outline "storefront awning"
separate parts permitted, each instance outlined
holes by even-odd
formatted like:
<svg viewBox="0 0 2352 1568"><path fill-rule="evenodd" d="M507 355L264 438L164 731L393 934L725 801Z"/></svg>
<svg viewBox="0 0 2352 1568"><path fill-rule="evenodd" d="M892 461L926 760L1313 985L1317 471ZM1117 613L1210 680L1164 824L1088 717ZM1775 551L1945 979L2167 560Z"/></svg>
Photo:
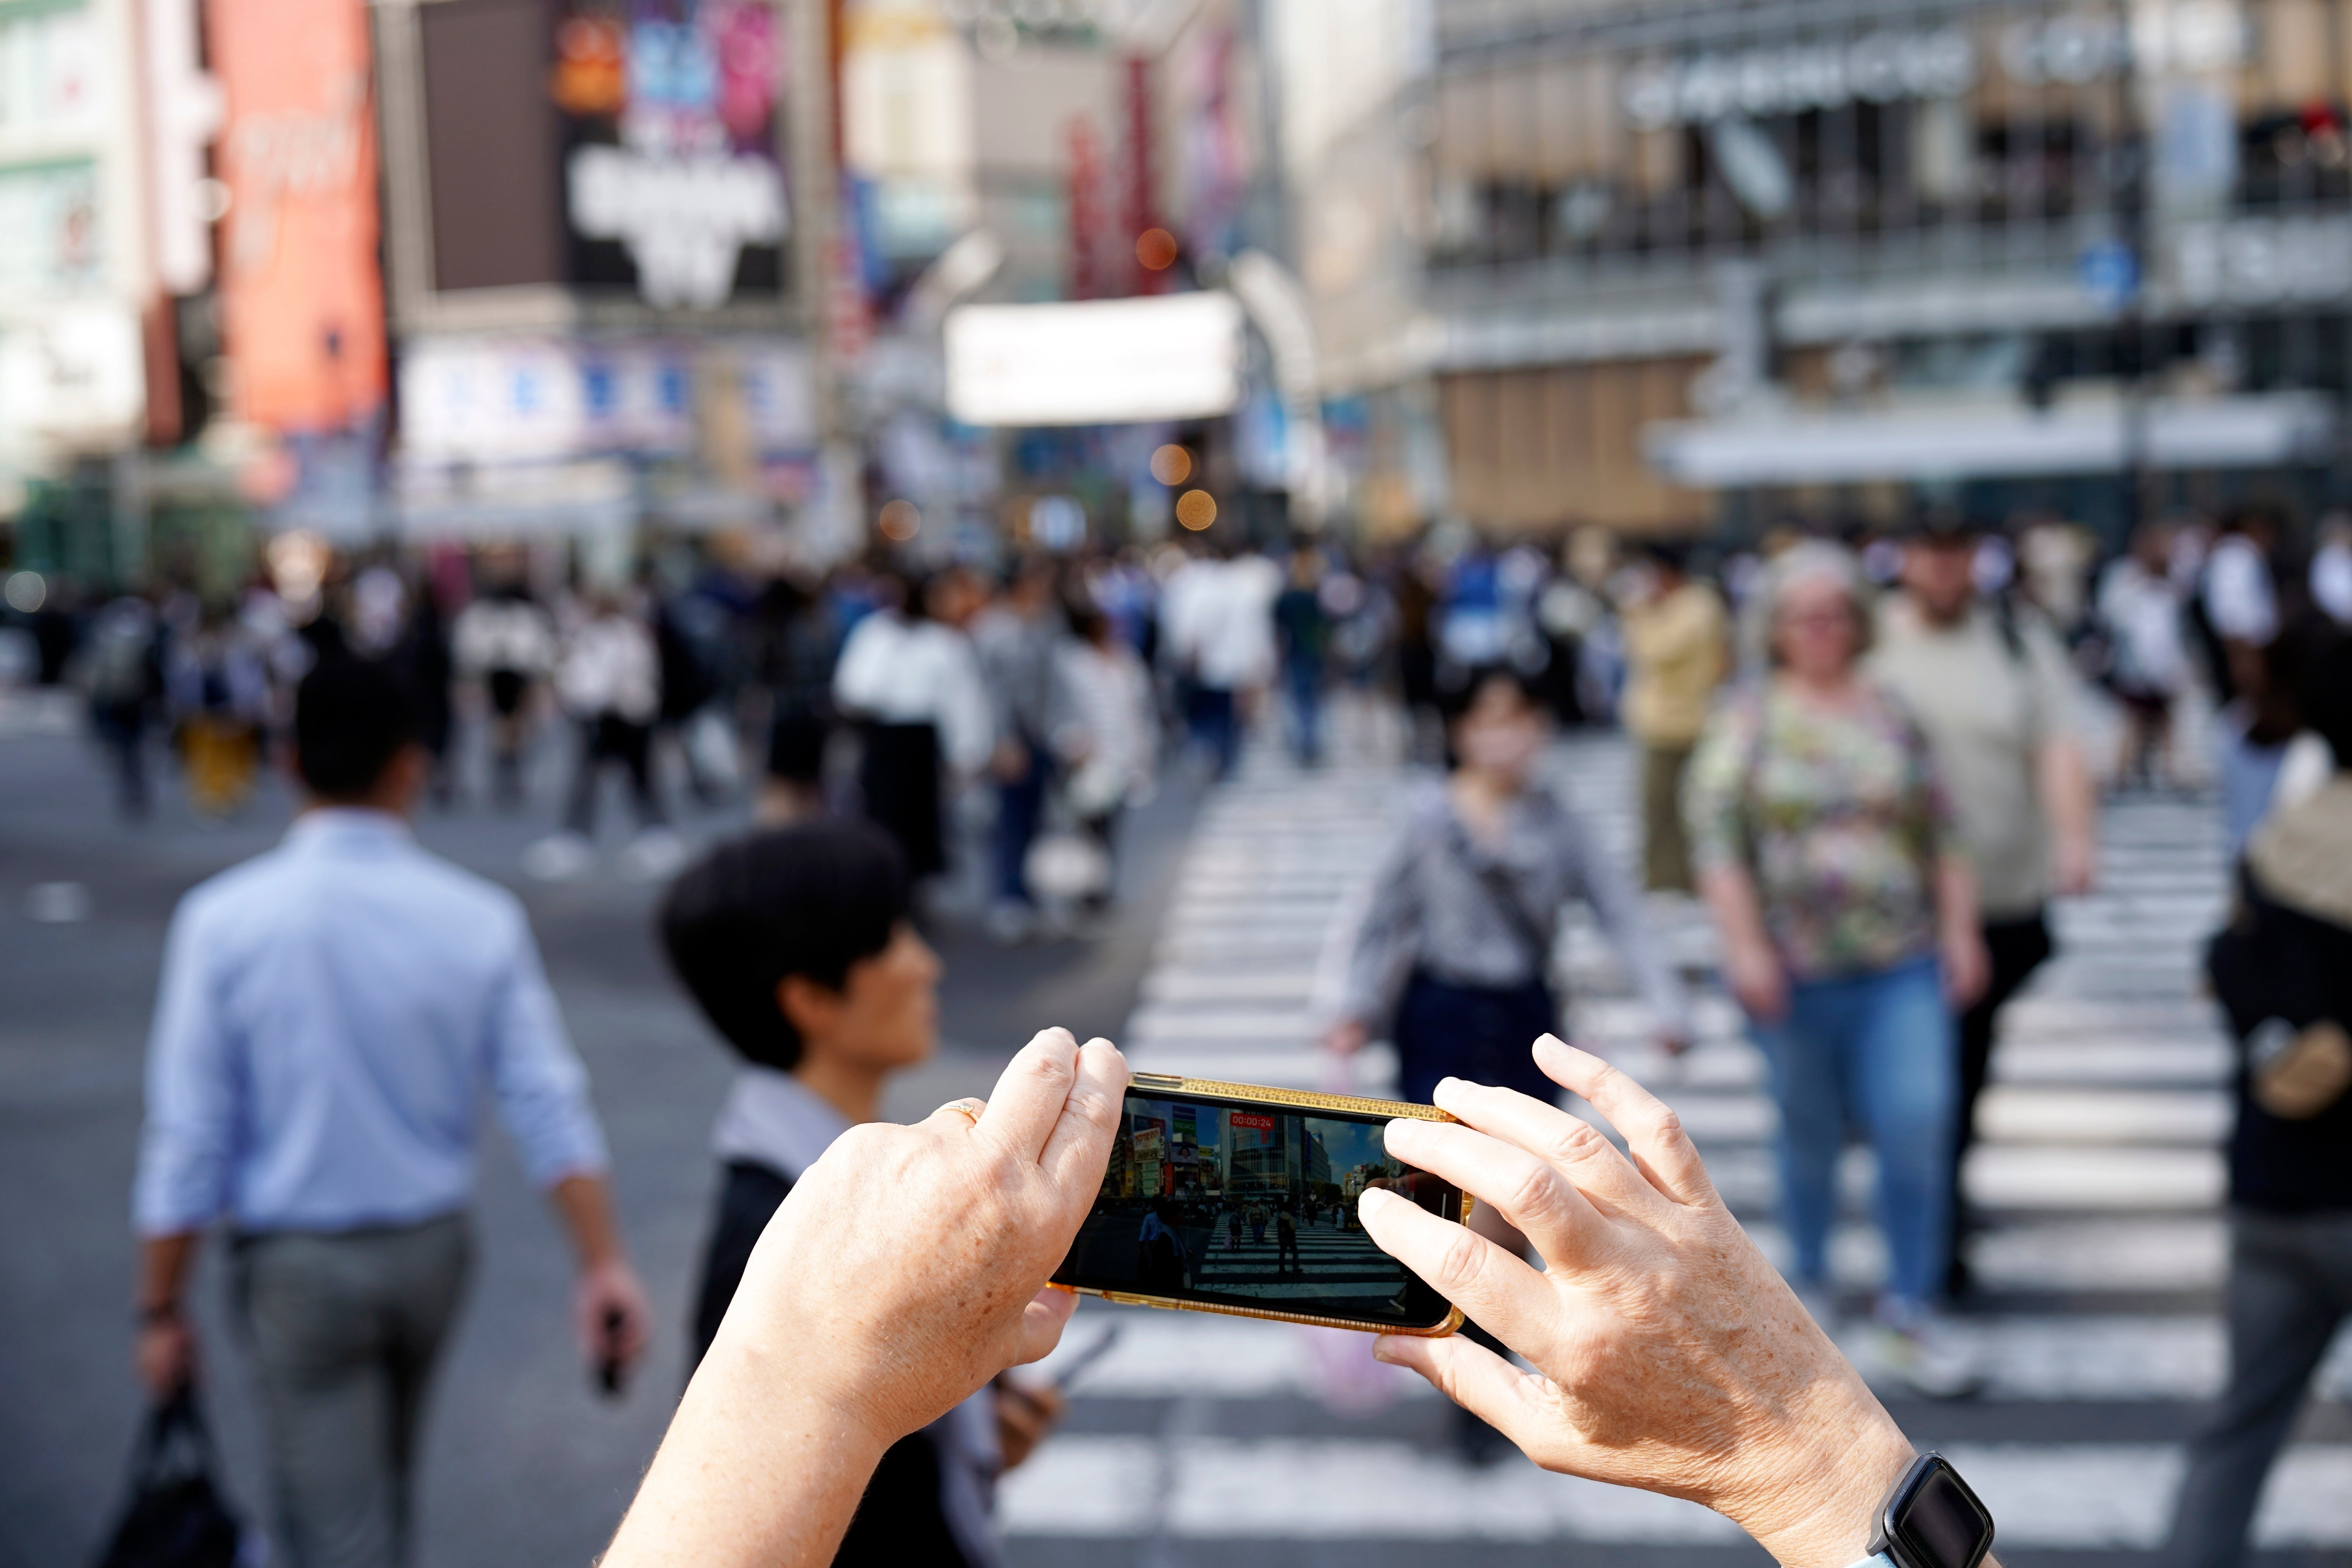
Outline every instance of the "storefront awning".
<svg viewBox="0 0 2352 1568"><path fill-rule="evenodd" d="M2037 410L2009 404L1810 414L1781 411L1713 420L1654 422L1643 431L1644 458L1663 477L1688 487L1707 488L1915 479L1954 479L2121 471L2127 446L2125 412L2116 401L2101 399ZM2330 399L2316 393L2286 393L2187 401L2156 400L2146 409L2144 435L2146 461L2161 469L2267 468L2326 461L2335 447L2337 420Z"/></svg>

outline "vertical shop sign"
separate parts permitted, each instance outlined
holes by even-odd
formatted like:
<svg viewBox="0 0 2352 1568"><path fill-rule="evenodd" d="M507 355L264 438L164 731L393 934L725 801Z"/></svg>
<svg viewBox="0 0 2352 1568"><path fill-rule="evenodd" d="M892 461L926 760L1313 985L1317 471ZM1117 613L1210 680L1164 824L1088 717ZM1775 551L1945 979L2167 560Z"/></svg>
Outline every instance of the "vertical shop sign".
<svg viewBox="0 0 2352 1568"><path fill-rule="evenodd" d="M384 397L386 371L367 25L364 0L213 0L206 9L211 60L225 99L226 124L218 159L231 197L221 269L223 324L238 417L281 432L348 427L378 411Z"/></svg>
<svg viewBox="0 0 2352 1568"><path fill-rule="evenodd" d="M709 309L744 292L777 293L787 217L784 179L775 151L782 49L776 13L764 0L572 0L558 25L551 94L566 119L565 186L574 247L572 276L581 282L630 282L647 303L659 307Z"/></svg>

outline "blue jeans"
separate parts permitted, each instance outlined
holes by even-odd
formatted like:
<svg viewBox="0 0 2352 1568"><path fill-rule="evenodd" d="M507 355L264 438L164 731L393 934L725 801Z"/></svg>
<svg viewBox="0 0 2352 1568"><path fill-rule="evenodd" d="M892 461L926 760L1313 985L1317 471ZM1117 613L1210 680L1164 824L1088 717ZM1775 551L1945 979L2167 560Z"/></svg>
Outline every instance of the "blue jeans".
<svg viewBox="0 0 2352 1568"><path fill-rule="evenodd" d="M1827 1277L1826 1241L1837 1210L1836 1168L1849 1124L1859 1122L1867 1132L1879 1163L1878 1213L1889 1256L1888 1294L1909 1306L1924 1306L1938 1295L1950 1219L1948 1163L1955 1131L1958 1071L1954 1025L1935 961L1924 958L1860 975L1791 984L1789 1013L1775 1023L1750 1020L1752 1034L1768 1058L1781 1124L1779 1151L1782 1208L1801 1281L1821 1281Z"/></svg>
<svg viewBox="0 0 2352 1568"><path fill-rule="evenodd" d="M1221 781L1229 777L1237 763L1243 739L1234 690L1197 685L1192 689L1187 704L1188 725L1194 741L1210 751L1214 760L1214 778Z"/></svg>
<svg viewBox="0 0 2352 1568"><path fill-rule="evenodd" d="M1001 901L1028 905L1035 901L1026 882L1025 859L1038 832L1047 786L1050 757L1044 748L1024 739L1021 742L1026 754L1027 770L1020 780L998 784L998 813L994 832L995 894Z"/></svg>
<svg viewBox="0 0 2352 1568"><path fill-rule="evenodd" d="M1285 666L1284 678L1294 724L1292 739L1294 756L1301 765L1312 766L1319 762L1321 753L1321 701L1325 673L1320 659L1294 658Z"/></svg>

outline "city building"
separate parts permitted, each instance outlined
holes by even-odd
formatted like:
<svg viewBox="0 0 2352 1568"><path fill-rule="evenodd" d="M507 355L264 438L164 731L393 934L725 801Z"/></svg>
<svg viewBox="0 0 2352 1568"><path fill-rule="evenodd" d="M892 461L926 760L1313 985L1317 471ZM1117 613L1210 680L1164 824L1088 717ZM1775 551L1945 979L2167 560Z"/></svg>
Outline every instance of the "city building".
<svg viewBox="0 0 2352 1568"><path fill-rule="evenodd" d="M1884 518L1925 495L2000 511L2043 506L2112 530L2135 512L2282 488L2313 499L2339 486L2336 452L2352 341L2352 162L2346 125L2352 37L2338 0L2135 0L2135 4L1571 4L1559 0L1369 1L1361 50L1377 64L1286 149L1331 389L1422 408L1443 434L1448 511L1494 531L1557 530L1588 521L1635 531L1759 527L1784 511ZM1357 8L1291 0L1304 17L1286 43L1288 62ZM1391 487L1411 443L1384 459Z"/></svg>
<svg viewBox="0 0 2352 1568"><path fill-rule="evenodd" d="M391 0L373 7L383 144L389 312L396 355L400 417L388 487L400 533L412 539L576 535L593 570L625 572L636 531L757 530L774 524L815 490L819 420L807 335L813 259L800 240L792 155L813 133L793 119L794 91L823 93L824 80L787 82L793 19L811 10L759 0L688 0L663 8L610 6L594 0Z"/></svg>
<svg viewBox="0 0 2352 1568"><path fill-rule="evenodd" d="M0 8L0 515L15 522L17 563L98 586L140 579L152 562L160 525L168 550L226 486L224 475L199 463L163 464L147 448L173 446L202 425L209 389L189 368L214 360L212 223L230 187L207 176L205 153L224 115L220 85L201 68L197 0L61 0ZM224 0L215 43L236 43L236 0Z"/></svg>

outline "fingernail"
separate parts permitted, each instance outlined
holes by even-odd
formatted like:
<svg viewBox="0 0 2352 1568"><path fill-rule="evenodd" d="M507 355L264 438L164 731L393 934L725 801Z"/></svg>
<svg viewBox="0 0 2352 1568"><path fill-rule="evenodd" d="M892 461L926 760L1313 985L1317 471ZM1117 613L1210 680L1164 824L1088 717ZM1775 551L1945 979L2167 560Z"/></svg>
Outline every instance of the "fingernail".
<svg viewBox="0 0 2352 1568"><path fill-rule="evenodd" d="M1391 1349L1392 1341L1391 1336L1382 1335L1376 1339L1372 1350L1374 1360L1385 1363L1394 1363Z"/></svg>
<svg viewBox="0 0 2352 1568"><path fill-rule="evenodd" d="M1381 1206L1395 1200L1394 1194L1383 1188L1369 1187L1362 1192L1359 1199L1359 1215L1373 1212Z"/></svg>
<svg viewBox="0 0 2352 1568"><path fill-rule="evenodd" d="M1393 1147L1400 1140L1408 1142L1420 1135L1422 1125L1417 1120L1399 1118L1388 1122L1385 1131L1385 1142Z"/></svg>

